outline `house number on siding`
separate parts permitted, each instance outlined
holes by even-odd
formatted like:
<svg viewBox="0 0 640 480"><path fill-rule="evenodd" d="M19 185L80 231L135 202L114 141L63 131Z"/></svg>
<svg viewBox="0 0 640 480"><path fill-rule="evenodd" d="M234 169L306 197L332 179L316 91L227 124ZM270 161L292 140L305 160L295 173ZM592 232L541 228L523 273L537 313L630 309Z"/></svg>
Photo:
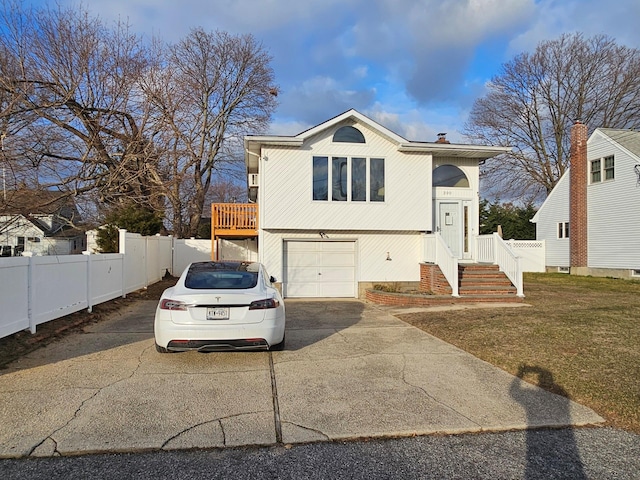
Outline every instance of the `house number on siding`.
<svg viewBox="0 0 640 480"><path fill-rule="evenodd" d="M450 190L444 190L442 193L443 196L452 196L453 194L454 193Z"/></svg>

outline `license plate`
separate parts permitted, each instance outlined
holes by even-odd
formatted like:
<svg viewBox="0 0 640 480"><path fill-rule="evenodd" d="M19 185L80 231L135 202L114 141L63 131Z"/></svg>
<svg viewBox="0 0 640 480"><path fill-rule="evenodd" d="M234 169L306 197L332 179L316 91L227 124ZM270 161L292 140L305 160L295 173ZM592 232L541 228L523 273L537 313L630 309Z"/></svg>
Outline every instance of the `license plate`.
<svg viewBox="0 0 640 480"><path fill-rule="evenodd" d="M206 315L207 320L225 320L229 318L229 307L208 307L207 310L207 317Z"/></svg>

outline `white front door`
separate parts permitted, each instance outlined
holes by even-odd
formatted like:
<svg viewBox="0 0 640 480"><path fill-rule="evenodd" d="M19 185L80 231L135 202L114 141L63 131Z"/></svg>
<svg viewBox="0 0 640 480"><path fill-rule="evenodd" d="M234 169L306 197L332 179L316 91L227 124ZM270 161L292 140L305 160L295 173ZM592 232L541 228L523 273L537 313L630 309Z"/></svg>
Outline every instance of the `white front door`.
<svg viewBox="0 0 640 480"><path fill-rule="evenodd" d="M440 202L438 208L438 221L437 228L446 244L447 244L455 257L462 258L462 220L460 212L460 202Z"/></svg>

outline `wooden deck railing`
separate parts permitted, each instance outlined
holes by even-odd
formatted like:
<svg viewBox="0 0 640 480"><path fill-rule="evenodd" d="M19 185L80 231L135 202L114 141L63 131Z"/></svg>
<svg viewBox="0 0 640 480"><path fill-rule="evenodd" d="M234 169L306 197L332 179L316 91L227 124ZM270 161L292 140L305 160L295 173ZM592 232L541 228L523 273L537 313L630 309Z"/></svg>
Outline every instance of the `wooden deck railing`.
<svg viewBox="0 0 640 480"><path fill-rule="evenodd" d="M241 204L233 203L222 203L220 204L212 204L212 238L216 238L220 236L256 236L258 227L258 205L254 203Z"/></svg>

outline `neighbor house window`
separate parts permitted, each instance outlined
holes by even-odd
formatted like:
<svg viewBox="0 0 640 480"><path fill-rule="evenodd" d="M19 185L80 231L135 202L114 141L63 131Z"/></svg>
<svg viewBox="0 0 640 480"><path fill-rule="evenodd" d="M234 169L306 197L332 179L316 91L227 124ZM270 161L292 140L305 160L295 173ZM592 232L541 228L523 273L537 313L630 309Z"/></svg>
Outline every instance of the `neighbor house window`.
<svg viewBox="0 0 640 480"><path fill-rule="evenodd" d="M561 239L565 238L569 238L569 222L561 222L559 223L558 224L558 238Z"/></svg>
<svg viewBox="0 0 640 480"><path fill-rule="evenodd" d="M313 200L343 202L347 201L358 202L385 202L385 158L343 157L313 156Z"/></svg>
<svg viewBox="0 0 640 480"><path fill-rule="evenodd" d="M601 160L599 159L597 160L592 160L591 163L591 183L597 183L601 181Z"/></svg>
<svg viewBox="0 0 640 480"><path fill-rule="evenodd" d="M612 155L600 159L592 160L590 163L591 171L590 173L591 183L598 183L604 180L613 180L615 177L615 165L614 156Z"/></svg>
<svg viewBox="0 0 640 480"><path fill-rule="evenodd" d="M604 158L604 179L606 180L610 180L614 179L614 156L609 156Z"/></svg>

